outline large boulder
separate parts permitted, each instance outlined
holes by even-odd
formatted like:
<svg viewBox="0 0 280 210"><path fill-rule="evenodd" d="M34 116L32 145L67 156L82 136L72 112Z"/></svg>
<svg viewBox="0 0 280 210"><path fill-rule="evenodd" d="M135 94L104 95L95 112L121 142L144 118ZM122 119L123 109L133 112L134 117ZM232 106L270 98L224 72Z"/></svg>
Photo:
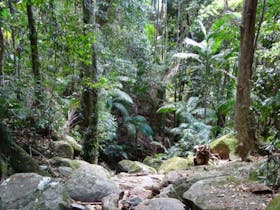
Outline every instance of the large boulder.
<svg viewBox="0 0 280 210"><path fill-rule="evenodd" d="M167 174L164 178L163 180L163 184L165 187L160 190L160 194L156 196L159 197L170 197L178 199L182 201L184 200L183 195L192 185L198 181L215 177L221 176L223 174L222 173L215 171L216 172L208 171L207 172L200 167L195 167L195 169L191 169L188 171L177 171L179 172L172 171Z"/></svg>
<svg viewBox="0 0 280 210"><path fill-rule="evenodd" d="M141 203L137 206L136 205L135 210L172 210L185 210L184 205L182 202L176 199L172 198L153 198L155 199L146 200Z"/></svg>
<svg viewBox="0 0 280 210"><path fill-rule="evenodd" d="M235 153L237 144L238 142L237 138L232 134L227 134L217 139L210 143L210 149L212 153L219 154L219 156L223 159L229 159L230 153Z"/></svg>
<svg viewBox="0 0 280 210"><path fill-rule="evenodd" d="M34 210L40 209L43 210L61 210L70 209L70 198L62 184L60 184L58 180L51 179L50 177L46 177L39 175L35 173L21 173L19 174L15 174L10 177L3 182L0 186L0 209L11 209Z"/></svg>
<svg viewBox="0 0 280 210"><path fill-rule="evenodd" d="M263 196L259 196L253 193L246 189L247 184L246 180L231 176L221 176L218 177L201 180L195 183L183 194L184 202L188 208L193 209L214 210L223 210L225 209L230 210L234 210L241 209L239 210L248 209L262 209L266 202L267 197Z"/></svg>
<svg viewBox="0 0 280 210"><path fill-rule="evenodd" d="M193 163L193 158L194 157L190 156L187 158L183 158L175 156L163 162L160 167L159 170L160 173L164 173L165 174L171 171L174 171L186 169L190 167Z"/></svg>
<svg viewBox="0 0 280 210"><path fill-rule="evenodd" d="M73 148L68 142L64 141L55 141L51 143L51 148L53 151L54 155L57 155L55 156L66 158L73 159L74 155L74 150Z"/></svg>
<svg viewBox="0 0 280 210"><path fill-rule="evenodd" d="M119 164L121 171L131 173L142 173L155 174L157 173L156 169L155 169L140 162L136 161L127 160L123 160L119 162Z"/></svg>
<svg viewBox="0 0 280 210"><path fill-rule="evenodd" d="M66 182L66 188L71 198L75 200L83 201L87 202L96 201L101 201L105 197L111 194L120 192L119 188L113 181L109 180L109 172L102 167L98 165L82 163L79 168L72 173L70 177Z"/></svg>

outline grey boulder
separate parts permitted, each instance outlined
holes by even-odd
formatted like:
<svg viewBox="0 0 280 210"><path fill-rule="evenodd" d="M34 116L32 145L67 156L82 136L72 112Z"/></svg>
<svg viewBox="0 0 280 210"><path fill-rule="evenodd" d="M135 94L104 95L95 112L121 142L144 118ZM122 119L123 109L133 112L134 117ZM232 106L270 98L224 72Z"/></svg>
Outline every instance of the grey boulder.
<svg viewBox="0 0 280 210"><path fill-rule="evenodd" d="M75 200L88 202L95 201L102 201L103 198L111 194L120 193L120 189L114 182L109 179L109 173L102 167L97 165L91 164L81 164L79 168L74 171L66 182L66 188L71 198Z"/></svg>
<svg viewBox="0 0 280 210"><path fill-rule="evenodd" d="M67 193L63 185L59 183L59 181L33 173L18 173L20 174L15 174L1 183L0 188L0 209L12 209L33 210L37 209L44 210L61 210L70 209L70 198Z"/></svg>

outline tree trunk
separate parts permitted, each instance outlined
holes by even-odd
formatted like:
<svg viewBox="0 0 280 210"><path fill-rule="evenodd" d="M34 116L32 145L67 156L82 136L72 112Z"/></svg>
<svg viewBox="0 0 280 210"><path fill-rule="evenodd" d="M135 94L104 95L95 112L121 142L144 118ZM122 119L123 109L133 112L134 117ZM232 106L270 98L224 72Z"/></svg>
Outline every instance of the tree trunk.
<svg viewBox="0 0 280 210"><path fill-rule="evenodd" d="M250 111L251 100L250 97L250 82L252 74L252 68L254 52L255 25L256 16L257 0L244 0L241 29L241 34L240 49L238 69L237 82L236 102L235 125L239 142L237 150L238 155L240 156L242 160L246 160L247 156L250 151L254 149L255 139L251 126L251 121L252 117Z"/></svg>
<svg viewBox="0 0 280 210"><path fill-rule="evenodd" d="M32 5L32 0L27 0L26 3L27 15L28 19L29 35L30 44L31 50L31 57L32 69L32 73L34 78L35 84L35 105L37 105L40 103L41 93L41 83L40 66L38 50L37 39L37 34L34 17L33 18Z"/></svg>
<svg viewBox="0 0 280 210"><path fill-rule="evenodd" d="M91 163L97 163L98 161L99 150L97 134L98 118L98 89L87 86L89 85L84 85L84 90L82 94L81 105L84 118L83 126L85 129L83 136L84 141L83 146L84 153L83 158L87 161ZM92 44L91 64L89 65L84 63L83 65L82 76L87 79L92 83L97 82L97 72L96 53L96 49L95 44ZM83 0L83 18L85 26L91 23L95 28L93 9L93 0ZM89 30L85 28L85 35L88 33L93 33L95 29Z"/></svg>
<svg viewBox="0 0 280 210"><path fill-rule="evenodd" d="M0 29L0 86L4 85L3 84L3 63L4 47L4 41L2 29L2 24L1 22Z"/></svg>

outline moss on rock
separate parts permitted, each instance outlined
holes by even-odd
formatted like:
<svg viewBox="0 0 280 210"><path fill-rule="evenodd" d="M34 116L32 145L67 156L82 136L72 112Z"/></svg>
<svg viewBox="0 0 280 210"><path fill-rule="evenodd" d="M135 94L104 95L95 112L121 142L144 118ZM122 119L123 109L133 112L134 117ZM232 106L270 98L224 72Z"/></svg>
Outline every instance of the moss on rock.
<svg viewBox="0 0 280 210"><path fill-rule="evenodd" d="M153 174L157 173L156 169L153 168L147 165L137 161L125 160L123 160L119 162L119 163L121 170L130 173L138 173L140 172Z"/></svg>
<svg viewBox="0 0 280 210"><path fill-rule="evenodd" d="M74 150L73 148L68 142L64 141L54 141L51 145L52 148L54 153L55 153L55 155L60 157L73 159L74 155Z"/></svg>
<svg viewBox="0 0 280 210"><path fill-rule="evenodd" d="M212 153L218 153L222 159L228 159L230 153L235 153L237 144L238 142L237 138L232 134L227 134L217 139L210 143L210 148Z"/></svg>
<svg viewBox="0 0 280 210"><path fill-rule="evenodd" d="M159 170L160 173L164 173L165 174L171 171L181 170L189 168L192 164L193 166L193 156L189 155L188 158L184 158L178 157L176 156L169 159L163 162L160 167Z"/></svg>
<svg viewBox="0 0 280 210"><path fill-rule="evenodd" d="M64 166L69 167L73 169L75 169L79 168L80 164L77 160L74 160L66 158L59 157L55 157L51 159L51 163L55 166Z"/></svg>
<svg viewBox="0 0 280 210"><path fill-rule="evenodd" d="M143 163L158 170L163 161L157 158L151 156L147 156L143 161Z"/></svg>

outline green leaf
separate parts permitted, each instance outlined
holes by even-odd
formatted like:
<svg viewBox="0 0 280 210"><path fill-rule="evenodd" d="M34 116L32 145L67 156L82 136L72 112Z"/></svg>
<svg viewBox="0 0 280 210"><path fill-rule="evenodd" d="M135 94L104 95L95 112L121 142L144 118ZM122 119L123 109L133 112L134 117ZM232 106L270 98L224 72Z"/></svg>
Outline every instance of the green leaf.
<svg viewBox="0 0 280 210"><path fill-rule="evenodd" d="M173 104L169 104L165 105L159 108L156 112L157 113L168 113L173 112L177 110L176 106Z"/></svg>
<svg viewBox="0 0 280 210"><path fill-rule="evenodd" d="M116 101L120 102L120 101L125 103L132 104L134 103L131 97L125 92L119 89L114 89L113 91L112 89L112 94L114 97L114 101Z"/></svg>
<svg viewBox="0 0 280 210"><path fill-rule="evenodd" d="M232 99L227 101L226 102L219 105L217 111L218 113L226 115L228 112L234 108L235 101L236 100Z"/></svg>
<svg viewBox="0 0 280 210"><path fill-rule="evenodd" d="M135 139L136 138L137 130L135 125L131 123L128 123L126 126L127 130L129 135L133 137Z"/></svg>
<svg viewBox="0 0 280 210"><path fill-rule="evenodd" d="M141 123L146 123L146 118L144 116L138 115L134 117L133 116L132 121L138 124Z"/></svg>
<svg viewBox="0 0 280 210"><path fill-rule="evenodd" d="M123 104L115 102L114 104L113 102L113 107L119 111L122 115L124 118L128 118L129 114L127 109Z"/></svg>
<svg viewBox="0 0 280 210"><path fill-rule="evenodd" d="M188 38L185 38L183 42L185 45L189 45L193 46L198 47L202 50L204 51L206 48L206 43L204 41L200 42L197 42L192 39L191 39L187 37Z"/></svg>
<svg viewBox="0 0 280 210"><path fill-rule="evenodd" d="M147 136L152 136L153 135L153 131L151 127L147 124L140 124L139 127L139 131L143 134Z"/></svg>
<svg viewBox="0 0 280 210"><path fill-rule="evenodd" d="M198 21L198 22L205 37L206 39L207 36L206 29L202 22L200 21Z"/></svg>

